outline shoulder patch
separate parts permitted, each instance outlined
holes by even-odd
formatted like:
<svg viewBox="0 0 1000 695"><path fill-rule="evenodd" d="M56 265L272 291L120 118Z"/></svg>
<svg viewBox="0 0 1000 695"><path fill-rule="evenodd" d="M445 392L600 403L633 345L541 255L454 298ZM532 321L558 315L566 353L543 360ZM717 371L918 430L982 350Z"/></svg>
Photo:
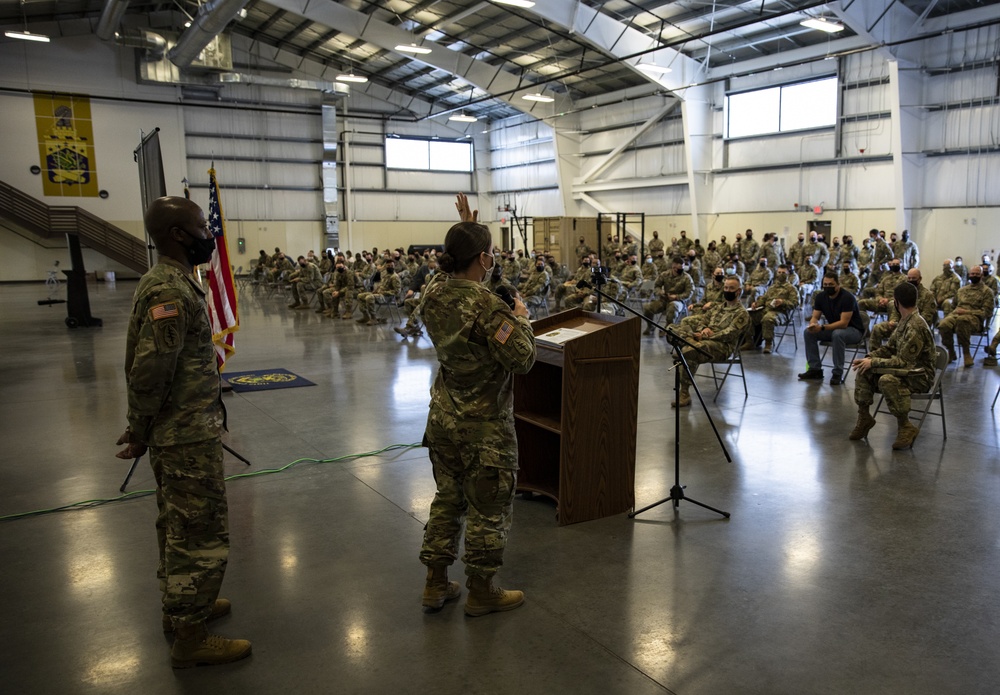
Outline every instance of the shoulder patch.
<svg viewBox="0 0 1000 695"><path fill-rule="evenodd" d="M513 332L513 326L508 320L504 320L494 336L494 340L503 345L506 344Z"/></svg>
<svg viewBox="0 0 1000 695"><path fill-rule="evenodd" d="M151 310L151 316L153 320L159 320L163 319L174 318L179 315L177 304L174 302L170 302L154 306Z"/></svg>

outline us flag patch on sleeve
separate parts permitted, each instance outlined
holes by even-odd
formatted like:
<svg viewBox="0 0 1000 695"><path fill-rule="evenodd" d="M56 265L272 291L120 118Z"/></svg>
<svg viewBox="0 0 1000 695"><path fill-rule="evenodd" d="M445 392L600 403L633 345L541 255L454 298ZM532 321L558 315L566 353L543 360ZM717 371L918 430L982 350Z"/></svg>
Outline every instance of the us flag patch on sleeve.
<svg viewBox="0 0 1000 695"><path fill-rule="evenodd" d="M501 344L505 344L510 337L513 331L513 325L508 321L504 320L494 336L494 339Z"/></svg>
<svg viewBox="0 0 1000 695"><path fill-rule="evenodd" d="M153 320L157 320L177 317L179 314L177 306L175 303L165 303L154 307L151 309L151 316Z"/></svg>

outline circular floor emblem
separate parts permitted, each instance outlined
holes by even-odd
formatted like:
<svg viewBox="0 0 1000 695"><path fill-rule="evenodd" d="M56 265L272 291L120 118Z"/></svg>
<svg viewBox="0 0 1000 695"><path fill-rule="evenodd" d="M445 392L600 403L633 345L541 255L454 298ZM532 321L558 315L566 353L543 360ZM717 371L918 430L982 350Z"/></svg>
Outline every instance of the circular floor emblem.
<svg viewBox="0 0 1000 695"><path fill-rule="evenodd" d="M298 378L295 374L279 373L272 373L268 374L260 374L239 376L229 380L232 383L240 384L250 386L255 386L279 383L285 383L294 381Z"/></svg>

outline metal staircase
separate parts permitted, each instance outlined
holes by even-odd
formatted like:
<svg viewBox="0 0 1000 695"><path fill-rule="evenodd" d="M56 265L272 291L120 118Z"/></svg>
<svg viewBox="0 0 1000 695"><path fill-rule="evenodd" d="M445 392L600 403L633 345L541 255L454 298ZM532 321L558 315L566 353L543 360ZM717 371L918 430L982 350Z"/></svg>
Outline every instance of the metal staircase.
<svg viewBox="0 0 1000 695"><path fill-rule="evenodd" d="M148 270L148 251L144 241L77 206L51 206L0 180L0 219L5 221L44 240L61 239L66 235L76 235L82 244L98 252L136 272L142 274Z"/></svg>

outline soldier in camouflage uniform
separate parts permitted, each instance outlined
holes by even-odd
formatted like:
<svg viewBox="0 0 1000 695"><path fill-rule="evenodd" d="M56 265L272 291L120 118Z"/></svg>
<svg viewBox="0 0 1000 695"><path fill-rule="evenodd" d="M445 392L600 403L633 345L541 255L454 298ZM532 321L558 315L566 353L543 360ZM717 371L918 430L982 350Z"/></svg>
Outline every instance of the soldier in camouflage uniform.
<svg viewBox="0 0 1000 695"><path fill-rule="evenodd" d="M581 236L578 241L578 245L575 249L575 253L577 258L578 263L582 264L584 258L589 256L594 251L586 244L585 237Z"/></svg>
<svg viewBox="0 0 1000 695"><path fill-rule="evenodd" d="M774 282L761 297L752 302L749 313L753 327L752 347L757 347L764 340L764 354L771 354L774 337L774 329L780 319L787 316L798 307L798 291L788 280L788 267L783 264L778 267Z"/></svg>
<svg viewBox="0 0 1000 695"><path fill-rule="evenodd" d="M378 285L372 292L361 292L357 297L362 315L358 322L371 326L385 322L376 318L376 295L387 298L395 302L401 290L401 282L395 271L395 263L391 259L386 264Z"/></svg>
<svg viewBox="0 0 1000 695"><path fill-rule="evenodd" d="M871 229L869 232L869 239L871 247L872 256L871 261L870 284L874 285L878 283L883 273L882 268L890 263L894 257L891 247L879 233L878 229Z"/></svg>
<svg viewBox="0 0 1000 695"><path fill-rule="evenodd" d="M773 274L771 270L768 266L768 262L766 258L761 258L758 262L757 266L752 271L744 289L744 294L751 294L755 298L765 293L773 278Z"/></svg>
<svg viewBox="0 0 1000 695"><path fill-rule="evenodd" d="M843 259L841 270L839 277L839 283L843 289L847 290L856 296L859 294L861 285L860 278L855 274L849 261Z"/></svg>
<svg viewBox="0 0 1000 695"><path fill-rule="evenodd" d="M448 568L456 559L465 520L464 556L469 592L464 612L472 617L516 608L524 602L523 592L503 590L493 584L493 578L501 566L512 517L512 503L516 488L517 446L513 414L513 374L525 374L535 362L535 343L527 309L516 294L513 310L481 284L491 271L490 232L485 226L467 220L450 228L439 263L449 279L435 284L428 290L422 311L428 334L434 344L440 367L431 390L431 403L424 439L432 463L437 487L425 531L420 560L428 569L422 603L427 611L435 611L461 594L458 582L448 582Z"/></svg>
<svg viewBox="0 0 1000 695"><path fill-rule="evenodd" d="M177 637L170 652L174 668L231 662L251 655L250 642L208 636L205 621L230 613L230 602L218 597L230 552L221 435L225 422L212 329L206 310L205 294L192 275L193 267L209 261L216 244L200 207L185 198L168 197L155 200L145 214L145 224L159 252L159 262L142 277L135 292L127 333L125 368L128 404L128 427L117 443L128 445L116 456L133 460L148 450L156 482L158 513L156 523L159 557L157 573L163 598L163 628Z"/></svg>
<svg viewBox="0 0 1000 695"><path fill-rule="evenodd" d="M874 297L858 300L859 308L867 311L888 314L893 304L893 291L896 286L906 281L906 277L902 272L902 267L900 259L892 259L889 265L889 272L883 275L876 288Z"/></svg>
<svg viewBox="0 0 1000 695"><path fill-rule="evenodd" d="M573 296L578 290L577 285L581 280L585 280L589 281L592 275L591 269L592 261L590 257L586 255L577 270L569 280L557 286L554 291L555 311L560 311L563 303L567 295Z"/></svg>
<svg viewBox="0 0 1000 695"><path fill-rule="evenodd" d="M942 273L933 280L931 286L931 290L939 307L946 317L951 311L958 291L962 284L961 279L953 268L953 263L951 259L944 260Z"/></svg>
<svg viewBox="0 0 1000 695"><path fill-rule="evenodd" d="M904 230L901 236L901 240L896 242L891 245L894 257L901 259L904 271L919 266L919 251L917 245L910 240L910 236L908 231Z"/></svg>
<svg viewBox="0 0 1000 695"><path fill-rule="evenodd" d="M638 290L643 280L642 274L638 264L638 259L636 255L630 256L620 272L619 277L623 287L628 292Z"/></svg>
<svg viewBox="0 0 1000 695"><path fill-rule="evenodd" d="M870 352L865 358L855 360L851 365L857 374L854 397L859 411L858 420L848 439L855 440L864 439L876 422L870 411L875 391L881 391L890 411L898 420L898 434L891 448L897 450L911 447L919 431L909 420L912 392L925 393L933 382L936 360L936 352L933 336L927 324L916 310L917 289L909 283L902 283L893 290L897 313L901 316L899 323L886 345Z"/></svg>
<svg viewBox="0 0 1000 695"><path fill-rule="evenodd" d="M425 277L424 283L417 292L404 300L404 311L408 317L406 324L402 327L393 327L394 331L405 338L410 337L416 337L422 335L422 331L420 323L420 311L428 289L435 283L446 279L443 273L437 273L437 260L430 260L428 265L429 271Z"/></svg>
<svg viewBox="0 0 1000 695"><path fill-rule="evenodd" d="M351 318L351 308L352 302L349 298L349 292L353 289L355 281L355 274L347 269L344 257L338 257L334 269L327 287L322 290L322 300L325 307L324 315L334 318L340 315L344 318Z"/></svg>
<svg viewBox="0 0 1000 695"><path fill-rule="evenodd" d="M287 306L292 309L300 310L308 308L308 292L319 289L322 284L322 277L318 268L315 264L311 263L304 257L300 256L297 260L298 267L289 278L292 288L293 302Z"/></svg>
<svg viewBox="0 0 1000 695"><path fill-rule="evenodd" d="M544 301L546 288L551 287L551 277L543 261L539 258L535 264L534 268L525 281L522 286L520 292L524 298L541 297Z"/></svg>
<svg viewBox="0 0 1000 695"><path fill-rule="evenodd" d="M922 285L922 276L918 268L913 268L907 271L906 281L916 287L918 291L916 307L917 312L929 327L933 328L937 318L938 307L933 295L927 288ZM901 318L894 302L890 310L888 320L875 325L871 330L869 348L874 349L883 346L896 328Z"/></svg>
<svg viewBox="0 0 1000 695"><path fill-rule="evenodd" d="M659 237L658 231L654 230L652 238L647 245L647 248L645 252L651 256L655 256L659 253L664 253L664 243Z"/></svg>
<svg viewBox="0 0 1000 695"><path fill-rule="evenodd" d="M693 291L693 283L691 277L683 269L683 259L678 256L673 259L671 270L660 274L655 283L654 288L655 299L643 305L643 312L646 317L651 320L658 314L662 312L664 316L664 322L668 324L673 323L683 316L685 302L691 298ZM652 327L647 327L643 334L652 335Z"/></svg>
<svg viewBox="0 0 1000 695"><path fill-rule="evenodd" d="M710 357L690 347L684 347L683 354L693 375L701 364L711 360L721 360L728 359L745 336L750 324L750 319L745 308L739 300L741 286L738 278L728 277L724 282L724 302L717 310L704 312L702 325L694 327L693 331L689 333L691 340L702 350L708 353ZM680 373L680 391L679 400L672 402L672 407L685 407L691 404L689 392L691 380L686 371Z"/></svg>
<svg viewBox="0 0 1000 695"><path fill-rule="evenodd" d="M982 281L983 274L980 266L976 265L969 268L969 284L959 289L953 311L939 323L939 329L942 345L948 349L950 361L957 360L953 336L957 333L959 343L963 351L965 367L971 367L974 363L971 353L970 339L973 332L981 330L986 320L993 315L994 303L993 293Z"/></svg>

